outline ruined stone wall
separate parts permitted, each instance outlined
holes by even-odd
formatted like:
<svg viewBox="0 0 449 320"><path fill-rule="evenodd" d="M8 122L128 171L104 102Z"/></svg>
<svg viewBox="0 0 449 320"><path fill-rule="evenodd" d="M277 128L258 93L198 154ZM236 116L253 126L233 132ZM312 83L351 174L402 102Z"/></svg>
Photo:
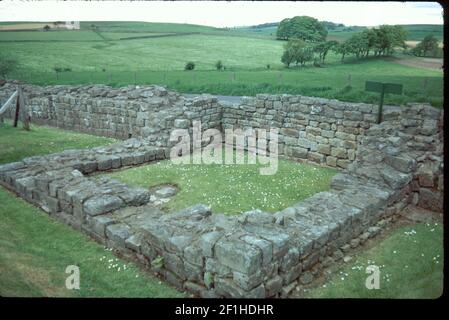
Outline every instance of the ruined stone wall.
<svg viewBox="0 0 449 320"><path fill-rule="evenodd" d="M139 262L160 275L176 287L202 297L284 297L299 284L307 284L320 275L323 268L342 258L347 247L354 248L379 232L380 228L417 197L431 206L442 204L443 190L434 181L442 182L442 128L437 125L441 112L429 106L416 105L403 110L396 119L386 121L367 130L361 140L353 163L333 178L330 191L316 194L306 200L273 214L255 210L231 216L211 212L207 206L201 204L175 212L162 212L152 200L149 190L131 187L109 178L98 178L90 173L116 168L132 166L159 160L167 156L169 148L154 147L148 139L131 139L114 145L84 150L73 150L50 155L27 158L15 163L0 166L0 183L52 215ZM430 199L425 190L429 190L433 193Z"/></svg>
<svg viewBox="0 0 449 320"><path fill-rule="evenodd" d="M213 96L201 96L194 98L186 98L177 93L158 86L129 86L116 89L101 85L73 86L56 86L42 87L25 85L23 90L30 117L32 122L82 132L122 139L127 139L133 137L145 137L157 145L166 146L170 144L168 141L171 131L176 128L189 128L192 121L197 120L202 121L204 129L215 128L221 129L221 107ZM0 102L5 102L18 86L9 82L0 89ZM15 108L11 108L8 115L11 119Z"/></svg>
<svg viewBox="0 0 449 320"><path fill-rule="evenodd" d="M323 268L342 258L348 246L354 248L379 232L380 228L410 203L441 212L443 203L443 112L428 105L412 104L404 108L387 108L384 121L378 125L373 123L376 115L373 106L294 96L270 96L264 95L244 100L244 104L220 107L213 98L185 100L167 92L164 96L175 105L153 109L161 124L151 124L155 131L143 138L131 139L109 146L83 150L73 150L50 155L27 158L15 163L0 166L0 183L57 218L88 234L97 240L135 259L177 287L203 297L273 297L286 296L299 284L306 285L319 276ZM149 190L129 186L109 178L98 178L94 172L133 166L166 158L170 149L166 144L168 127L187 128L194 119L202 120L204 129L222 124L265 128L274 126L282 128L284 150L295 150L307 153L305 157L292 157L327 163L328 157L349 161L333 179L329 191L316 194L305 200L273 214L255 210L231 216L214 213L205 205L200 204L180 211L163 212L152 199ZM141 106L144 92L155 92L162 90L152 86L152 90L131 89L125 93L135 92L138 97L122 99L107 98L123 89L104 89L101 97L91 98L93 118L111 115L112 106L102 105L103 101L133 105L131 100ZM71 119L69 106L86 105L80 96L65 92L55 106L56 118L66 123ZM165 135L165 139L151 139L151 134ZM318 150L327 144L331 154ZM357 145L349 147L347 141L355 141ZM353 162L348 155L354 151Z"/></svg>
<svg viewBox="0 0 449 320"><path fill-rule="evenodd" d="M280 128L279 147L279 153L289 158L300 160L305 160L334 167L345 168L354 160L358 142L365 132L372 124L376 123L378 106L370 104L341 102L341 101L301 96L283 95L273 95L259 94L255 98L245 97L240 105L235 104L227 105L223 112L222 128L229 128L235 126L243 129L248 127L259 128L266 128L273 127ZM400 107L384 106L384 120L392 119L400 113Z"/></svg>

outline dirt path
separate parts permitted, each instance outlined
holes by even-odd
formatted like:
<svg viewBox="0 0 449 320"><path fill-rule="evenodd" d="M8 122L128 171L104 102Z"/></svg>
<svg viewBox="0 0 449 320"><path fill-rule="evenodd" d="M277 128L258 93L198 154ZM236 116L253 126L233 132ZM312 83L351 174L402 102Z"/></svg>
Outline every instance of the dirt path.
<svg viewBox="0 0 449 320"><path fill-rule="evenodd" d="M406 58L387 57L385 60L404 65L416 67L433 70L442 70L443 64L443 59L437 58L422 58L418 57L414 58Z"/></svg>

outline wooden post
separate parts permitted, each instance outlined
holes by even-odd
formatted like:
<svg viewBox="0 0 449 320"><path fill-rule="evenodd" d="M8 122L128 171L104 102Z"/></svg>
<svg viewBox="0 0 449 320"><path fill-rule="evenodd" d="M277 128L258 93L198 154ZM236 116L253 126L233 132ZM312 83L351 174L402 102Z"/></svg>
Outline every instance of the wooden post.
<svg viewBox="0 0 449 320"><path fill-rule="evenodd" d="M382 87L380 102L379 106L378 113L377 123L380 124L382 119L383 107L384 102L385 88L385 84L383 84Z"/></svg>
<svg viewBox="0 0 449 320"><path fill-rule="evenodd" d="M18 93L16 101L16 107L14 119L13 126L16 127L17 127L18 120L19 116L20 106L20 98L19 100L20 94L20 85L18 88Z"/></svg>
<svg viewBox="0 0 449 320"><path fill-rule="evenodd" d="M19 104L21 105L20 109L21 119L22 117L23 128L27 131L31 130L30 129L30 118L28 113L28 109L25 103L25 100L24 95L21 88L19 90L18 96Z"/></svg>

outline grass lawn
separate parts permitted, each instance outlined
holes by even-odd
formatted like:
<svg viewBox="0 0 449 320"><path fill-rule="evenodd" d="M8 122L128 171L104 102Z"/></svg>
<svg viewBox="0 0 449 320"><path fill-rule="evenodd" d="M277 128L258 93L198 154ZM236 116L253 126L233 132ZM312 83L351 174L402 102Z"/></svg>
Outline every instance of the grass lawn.
<svg viewBox="0 0 449 320"><path fill-rule="evenodd" d="M332 276L330 280L320 287L309 292L306 297L313 298L385 298L432 299L437 298L443 293L443 267L444 263L443 248L443 223L422 223L398 228L376 246L356 256L353 262L341 268ZM380 270L380 289L367 290L365 286L366 278L370 275L365 272L368 265L377 265Z"/></svg>
<svg viewBox="0 0 449 320"><path fill-rule="evenodd" d="M6 121L0 125L0 164L17 161L26 157L53 153L62 151L68 149L73 149L88 148L96 146L109 144L117 141L111 138L101 137L58 129L45 126L40 126L31 124L31 131L26 131L22 129L21 123L19 123L17 128L14 128L11 121Z"/></svg>
<svg viewBox="0 0 449 320"><path fill-rule="evenodd" d="M326 168L284 160L279 160L278 169L274 175L263 175L259 174L260 164L231 165L213 164L186 164L182 165L176 164L168 160L156 163L107 174L128 184L144 187L150 187L162 184L172 184L178 186L180 190L174 198L165 204L167 209L182 209L195 204L202 203L210 206L215 213L235 214L254 209L259 209L271 212L275 212L301 201L318 192L328 190L332 176L337 173L336 169Z"/></svg>
<svg viewBox="0 0 449 320"><path fill-rule="evenodd" d="M0 267L0 296L39 297L43 296L62 297L183 297L181 293L145 272L139 270L136 265L117 258L109 251L86 236L64 224L57 222L35 207L16 197L11 193L0 187ZM69 276L65 271L68 265L75 265L79 267L80 273L80 290L68 290L65 286L65 280Z"/></svg>

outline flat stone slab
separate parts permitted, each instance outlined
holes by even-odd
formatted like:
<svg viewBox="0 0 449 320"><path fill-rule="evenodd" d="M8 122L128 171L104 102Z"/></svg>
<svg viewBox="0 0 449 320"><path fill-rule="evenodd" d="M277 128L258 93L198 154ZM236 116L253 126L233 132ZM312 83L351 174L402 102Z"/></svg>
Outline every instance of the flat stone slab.
<svg viewBox="0 0 449 320"><path fill-rule="evenodd" d="M171 185L160 185L150 189L156 197L161 198L167 198L172 197L178 193L178 188L175 187Z"/></svg>

